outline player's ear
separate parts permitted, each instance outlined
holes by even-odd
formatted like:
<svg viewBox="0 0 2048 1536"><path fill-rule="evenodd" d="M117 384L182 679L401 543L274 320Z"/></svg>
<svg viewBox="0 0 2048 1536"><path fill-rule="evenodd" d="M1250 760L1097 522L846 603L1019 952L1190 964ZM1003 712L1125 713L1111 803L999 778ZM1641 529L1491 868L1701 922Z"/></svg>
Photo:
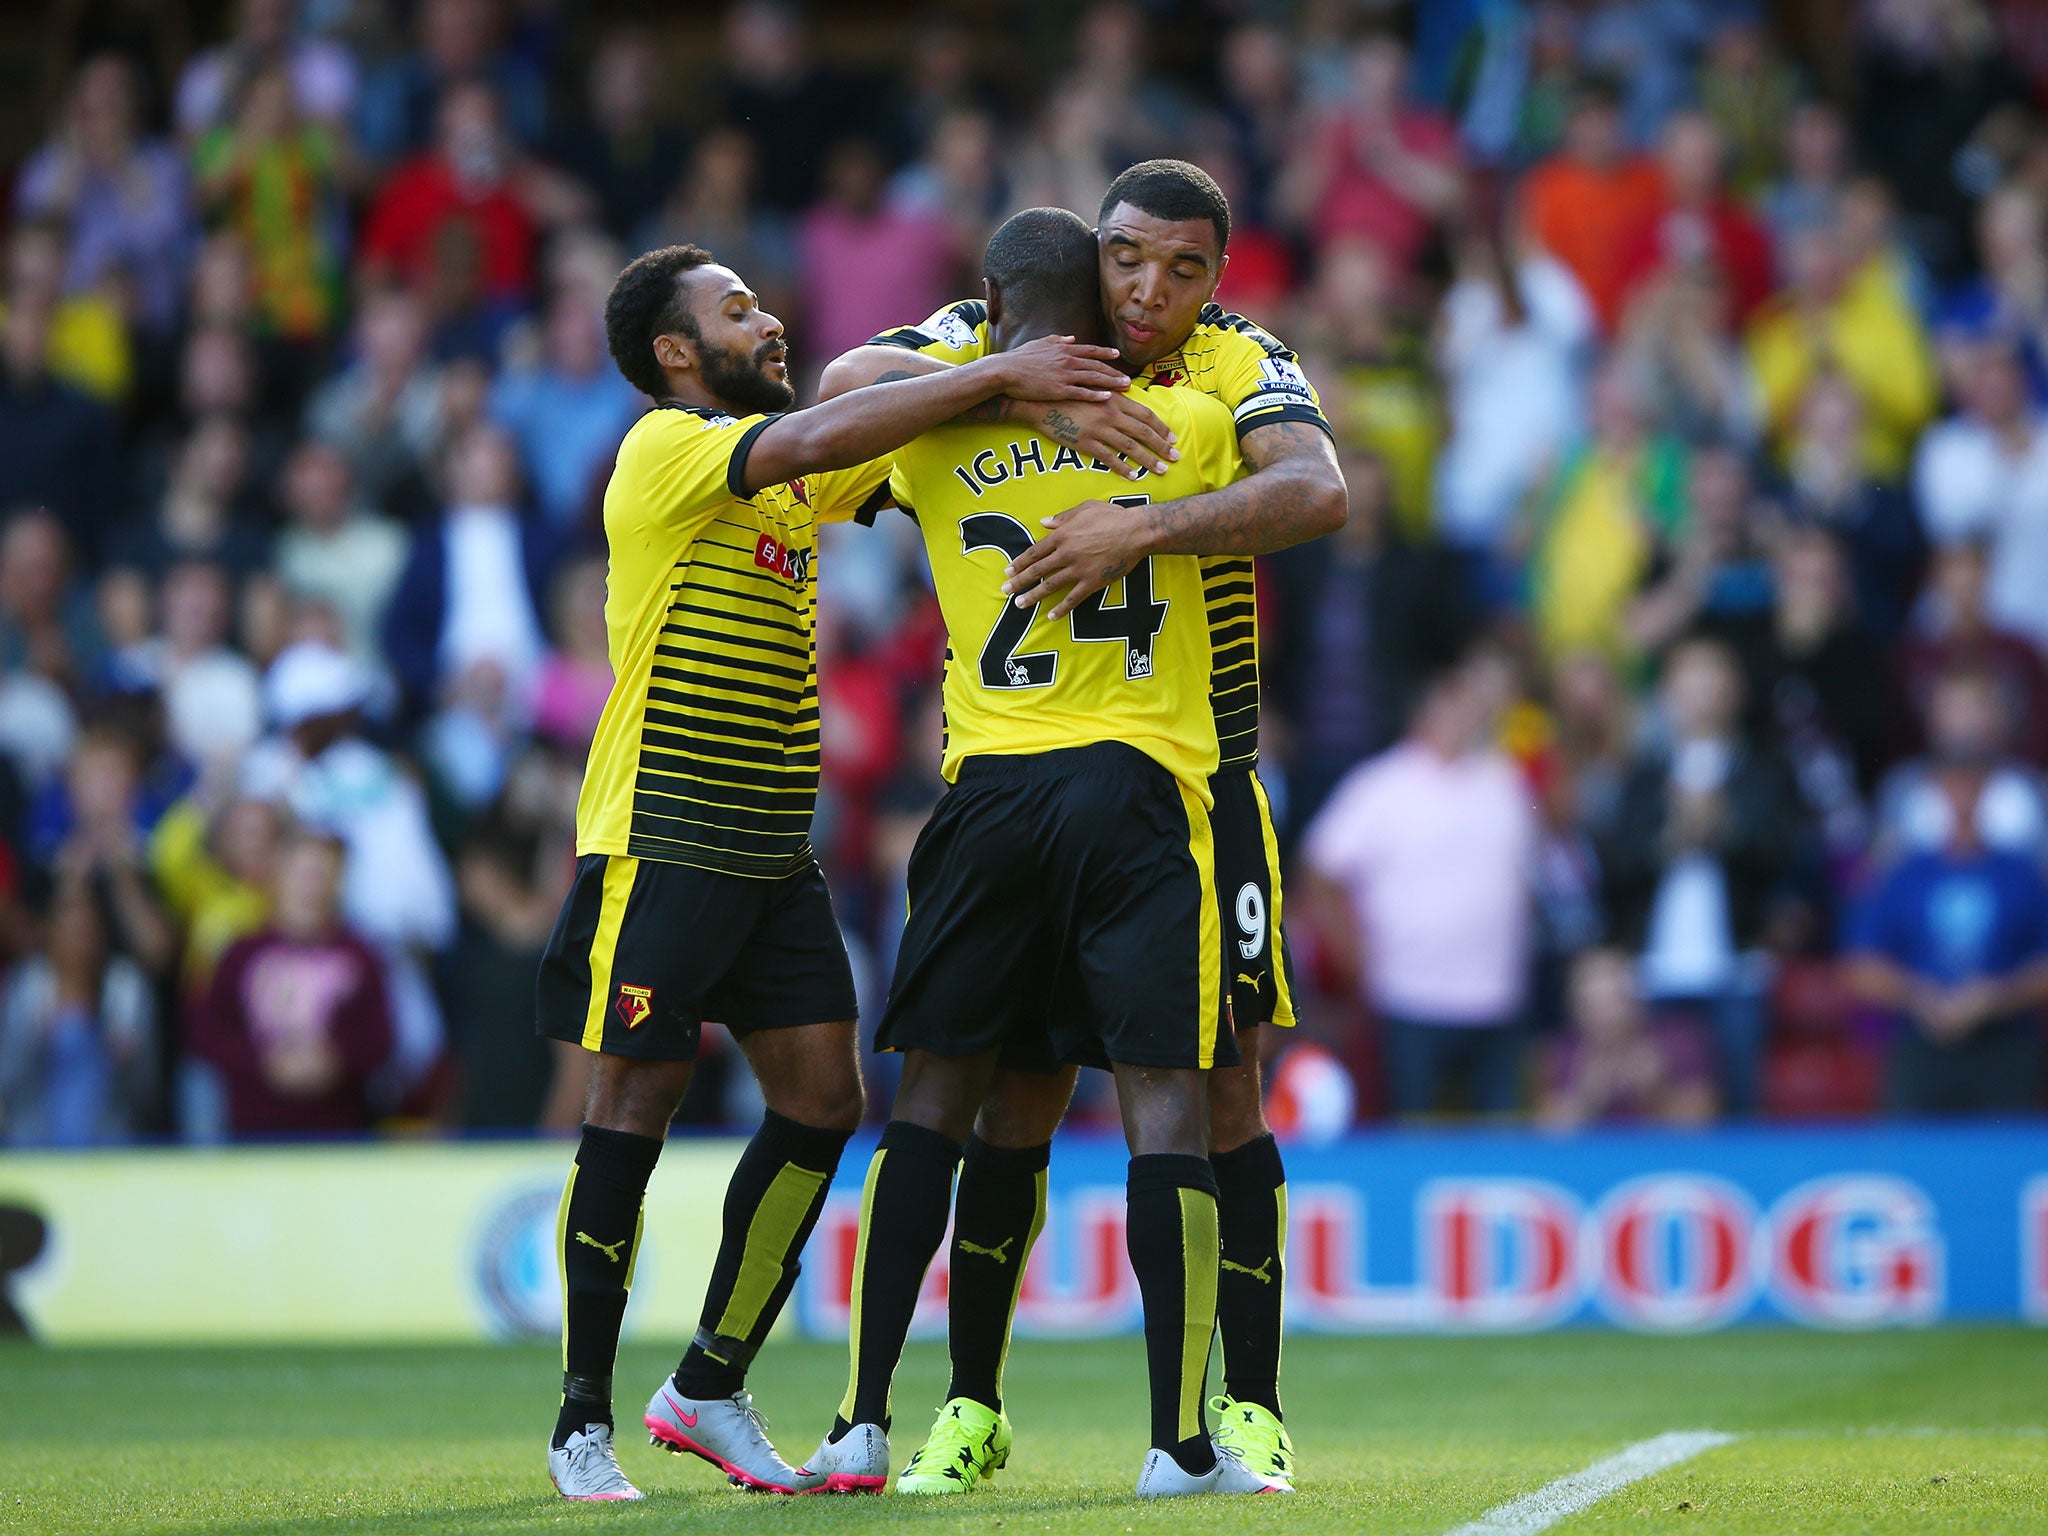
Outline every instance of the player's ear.
<svg viewBox="0 0 2048 1536"><path fill-rule="evenodd" d="M1215 276L1210 286L1209 295L1212 299L1227 269L1229 262L1229 257L1227 253L1220 253L1215 271Z"/></svg>
<svg viewBox="0 0 2048 1536"><path fill-rule="evenodd" d="M1001 290L999 285L994 279L984 277L984 295L987 308L987 323L990 333L994 334L1000 324L1003 311Z"/></svg>
<svg viewBox="0 0 2048 1536"><path fill-rule="evenodd" d="M695 349L688 338L678 333L663 333L654 338L653 347L656 360L663 368L686 371L694 369L698 365Z"/></svg>

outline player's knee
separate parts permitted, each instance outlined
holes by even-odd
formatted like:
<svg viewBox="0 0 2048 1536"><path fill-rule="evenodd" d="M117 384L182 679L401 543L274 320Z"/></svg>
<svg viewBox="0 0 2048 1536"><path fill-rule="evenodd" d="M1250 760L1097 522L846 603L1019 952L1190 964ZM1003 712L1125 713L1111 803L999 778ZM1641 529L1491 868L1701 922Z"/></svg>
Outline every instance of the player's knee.
<svg viewBox="0 0 2048 1536"><path fill-rule="evenodd" d="M695 1067L689 1061L651 1061L594 1053L584 1117L590 1126L661 1140L679 1108Z"/></svg>
<svg viewBox="0 0 2048 1536"><path fill-rule="evenodd" d="M1209 1152L1213 1155L1233 1151L1266 1134L1268 1129L1263 1112L1259 1075L1255 1060L1248 1060L1243 1066L1215 1069L1208 1074Z"/></svg>
<svg viewBox="0 0 2048 1536"><path fill-rule="evenodd" d="M1069 1067L1052 1076L1011 1070L997 1073L976 1117L975 1129L981 1140L992 1146L1011 1148L1036 1147L1051 1140L1065 1114L1073 1093L1077 1069Z"/></svg>
<svg viewBox="0 0 2048 1536"><path fill-rule="evenodd" d="M857 1070L846 1074L834 1074L809 1081L770 1087L764 1083L764 1097L770 1108L790 1119L815 1128L850 1132L860 1127L865 1111L864 1091Z"/></svg>

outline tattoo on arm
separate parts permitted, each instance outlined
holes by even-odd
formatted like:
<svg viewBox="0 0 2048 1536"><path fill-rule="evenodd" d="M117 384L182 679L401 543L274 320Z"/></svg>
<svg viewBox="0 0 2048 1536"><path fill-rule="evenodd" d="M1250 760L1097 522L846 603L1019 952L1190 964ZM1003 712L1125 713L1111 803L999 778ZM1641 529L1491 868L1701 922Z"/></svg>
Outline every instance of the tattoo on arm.
<svg viewBox="0 0 2048 1536"><path fill-rule="evenodd" d="M921 376L908 370L897 369L885 372L877 376L871 383L881 384L912 379Z"/></svg>
<svg viewBox="0 0 2048 1536"><path fill-rule="evenodd" d="M1241 445L1242 456L1251 473L1226 488L1195 496L1150 504L1143 510L1153 526L1153 552L1214 555L1271 553L1330 532L1328 500L1332 480L1341 488L1341 476L1328 433L1306 423L1284 422L1261 427L1248 434Z"/></svg>
<svg viewBox="0 0 2048 1536"><path fill-rule="evenodd" d="M1055 409L1047 411L1043 424L1044 432L1055 439L1070 446L1078 442L1079 429L1072 417Z"/></svg>
<svg viewBox="0 0 2048 1536"><path fill-rule="evenodd" d="M950 419L949 424L1001 422L1008 419L1009 410L1012 403L1007 397L998 395L960 412Z"/></svg>

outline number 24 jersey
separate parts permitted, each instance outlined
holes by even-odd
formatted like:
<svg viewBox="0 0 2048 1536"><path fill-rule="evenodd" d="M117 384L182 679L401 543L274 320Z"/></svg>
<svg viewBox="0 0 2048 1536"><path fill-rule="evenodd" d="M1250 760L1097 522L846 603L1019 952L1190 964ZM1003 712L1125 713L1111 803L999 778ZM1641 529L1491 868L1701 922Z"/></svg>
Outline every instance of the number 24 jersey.
<svg viewBox="0 0 2048 1536"><path fill-rule="evenodd" d="M1019 426L971 423L938 427L897 452L891 494L920 523L949 637L944 693L946 732L941 774L951 783L967 756L1031 754L1107 740L1122 740L1153 758L1208 802L1208 779L1218 766L1218 734L1210 695L1212 645L1199 556L1154 556L1056 622L1046 617L1052 602L1021 610L1001 590L1005 566L1043 536L1045 520L1091 498L1131 505L1203 493L1230 484L1242 472L1230 412L1213 398L1189 390L1140 386L1132 391L1174 430L1182 458L1136 482L1097 467L1073 450Z"/></svg>

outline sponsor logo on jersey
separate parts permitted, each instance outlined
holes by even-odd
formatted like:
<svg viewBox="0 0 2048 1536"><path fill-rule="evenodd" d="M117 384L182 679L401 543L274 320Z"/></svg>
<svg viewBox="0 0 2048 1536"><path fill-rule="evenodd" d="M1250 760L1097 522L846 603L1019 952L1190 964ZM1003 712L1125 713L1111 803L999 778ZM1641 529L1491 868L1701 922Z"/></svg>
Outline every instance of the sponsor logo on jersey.
<svg viewBox="0 0 2048 1536"><path fill-rule="evenodd" d="M949 312L938 323L936 329L937 339L953 349L971 349L977 345L976 329L955 313Z"/></svg>
<svg viewBox="0 0 2048 1536"><path fill-rule="evenodd" d="M809 551L792 549L764 533L758 540L754 558L755 565L801 587L809 581L811 555Z"/></svg>

